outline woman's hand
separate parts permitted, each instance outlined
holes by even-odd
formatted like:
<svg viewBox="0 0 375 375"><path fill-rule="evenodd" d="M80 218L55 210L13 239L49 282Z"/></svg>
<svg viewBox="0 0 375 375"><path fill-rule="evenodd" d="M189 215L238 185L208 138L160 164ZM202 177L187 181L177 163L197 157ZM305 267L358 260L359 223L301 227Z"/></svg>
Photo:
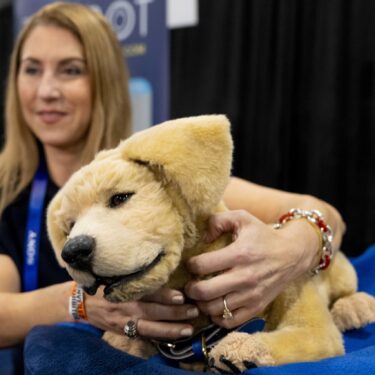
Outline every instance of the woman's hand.
<svg viewBox="0 0 375 375"><path fill-rule="evenodd" d="M197 317L199 312L196 306L189 304L184 304L185 300L183 294L176 290L163 288L153 294L146 297L140 301L120 303L112 303L104 300L102 288L100 288L95 296L86 296L85 306L89 322L99 328L115 332L120 334L124 334L123 329L126 323L130 320L137 320L137 334L143 337L163 339L177 339L191 336L193 332L192 326L182 321Z"/></svg>
<svg viewBox="0 0 375 375"><path fill-rule="evenodd" d="M311 225L304 220L293 220L280 230L276 230L257 219L246 211L239 210L225 212L213 215L209 221L207 236L207 242L211 242L226 232L232 232L234 242L222 249L212 252L199 255L190 259L187 265L190 271L201 277L213 273L221 273L210 279L190 282L185 289L187 296L197 301L198 306L202 312L210 316L215 323L228 328L232 328L241 324L262 312L271 301L285 288L287 284L314 267L318 262L319 239ZM224 297L234 317L230 319L223 319Z"/></svg>

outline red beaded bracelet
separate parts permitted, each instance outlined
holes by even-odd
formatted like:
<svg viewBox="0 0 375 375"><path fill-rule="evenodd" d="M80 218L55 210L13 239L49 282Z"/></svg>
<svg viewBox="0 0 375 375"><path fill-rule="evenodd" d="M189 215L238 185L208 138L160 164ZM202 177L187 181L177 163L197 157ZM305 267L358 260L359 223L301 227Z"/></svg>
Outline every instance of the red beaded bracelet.
<svg viewBox="0 0 375 375"><path fill-rule="evenodd" d="M297 209L293 208L285 214L280 217L278 223L274 224L273 227L274 229L278 229L282 228L284 224L291 220L296 219L307 219L311 223L315 225L319 232L321 239L322 247L321 252L321 256L319 264L311 271L314 275L318 274L320 270L324 270L330 265L332 258L333 254L332 243L333 237L333 233L331 227L324 221L322 213L317 210L307 210Z"/></svg>

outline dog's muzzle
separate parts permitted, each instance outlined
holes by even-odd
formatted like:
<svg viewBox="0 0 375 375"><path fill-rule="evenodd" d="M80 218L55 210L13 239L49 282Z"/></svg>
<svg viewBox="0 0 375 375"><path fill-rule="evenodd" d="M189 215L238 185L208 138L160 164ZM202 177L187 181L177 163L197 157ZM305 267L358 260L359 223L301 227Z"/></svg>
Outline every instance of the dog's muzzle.
<svg viewBox="0 0 375 375"><path fill-rule="evenodd" d="M117 275L109 276L98 275L93 272L89 270L91 274L95 279L91 286L83 286L83 288L88 295L94 295L100 285L104 285L104 296L106 297L112 293L115 289L125 285L135 279L138 279L142 277L150 270L160 262L165 253L163 249L161 249L159 254L148 264L146 264L130 273L126 274Z"/></svg>
<svg viewBox="0 0 375 375"><path fill-rule="evenodd" d="M61 256L66 263L71 267L78 270L87 271L91 270L91 263L96 245L96 241L93 237L86 235L80 235L69 239L65 244L63 248Z"/></svg>

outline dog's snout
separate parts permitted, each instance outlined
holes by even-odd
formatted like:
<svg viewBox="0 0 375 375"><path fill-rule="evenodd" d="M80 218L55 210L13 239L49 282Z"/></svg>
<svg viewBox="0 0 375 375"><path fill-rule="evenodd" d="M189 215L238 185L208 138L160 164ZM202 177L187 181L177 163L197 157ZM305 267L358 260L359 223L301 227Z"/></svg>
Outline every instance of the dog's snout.
<svg viewBox="0 0 375 375"><path fill-rule="evenodd" d="M95 247L95 240L93 237L86 235L79 235L68 240L65 244L62 251L62 257L64 261L72 267L79 269L89 269L91 261Z"/></svg>

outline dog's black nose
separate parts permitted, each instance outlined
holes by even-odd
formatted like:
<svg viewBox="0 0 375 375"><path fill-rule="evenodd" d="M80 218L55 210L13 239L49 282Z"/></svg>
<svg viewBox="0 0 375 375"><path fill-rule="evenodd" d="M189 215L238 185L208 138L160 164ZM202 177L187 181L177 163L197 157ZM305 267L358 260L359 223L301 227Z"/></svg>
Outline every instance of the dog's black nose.
<svg viewBox="0 0 375 375"><path fill-rule="evenodd" d="M68 240L65 244L62 251L62 257L64 261L74 268L84 270L89 270L91 261L95 247L95 240L93 237L85 235L79 235Z"/></svg>

